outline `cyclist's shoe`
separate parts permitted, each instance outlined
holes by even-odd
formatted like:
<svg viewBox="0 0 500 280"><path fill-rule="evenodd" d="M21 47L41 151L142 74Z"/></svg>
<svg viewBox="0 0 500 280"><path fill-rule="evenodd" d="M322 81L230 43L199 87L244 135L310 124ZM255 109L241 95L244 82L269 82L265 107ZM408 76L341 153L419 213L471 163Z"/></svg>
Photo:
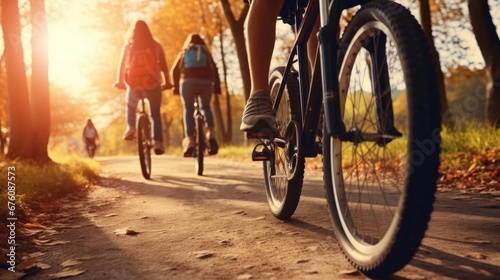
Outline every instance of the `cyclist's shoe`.
<svg viewBox="0 0 500 280"><path fill-rule="evenodd" d="M123 136L123 139L127 141L131 141L134 140L136 131L135 127L131 127L129 126Z"/></svg>
<svg viewBox="0 0 500 280"><path fill-rule="evenodd" d="M190 137L185 137L187 138L184 138L182 143L183 149L183 156L186 157L193 157L193 155L195 151L195 142L194 140L189 138Z"/></svg>
<svg viewBox="0 0 500 280"><path fill-rule="evenodd" d="M209 132L211 131L207 132L206 137L208 141L208 154L211 155L215 155L218 153L218 149L219 147L217 141L216 142L215 132Z"/></svg>
<svg viewBox="0 0 500 280"><path fill-rule="evenodd" d="M244 110L240 130L245 131L248 139L259 138L273 138L276 133L276 119L272 112L272 102L268 94L263 91L258 91L253 93L248 100Z"/></svg>
<svg viewBox="0 0 500 280"><path fill-rule="evenodd" d="M154 141L154 151L156 155L160 155L164 154L164 149L163 144L159 141Z"/></svg>

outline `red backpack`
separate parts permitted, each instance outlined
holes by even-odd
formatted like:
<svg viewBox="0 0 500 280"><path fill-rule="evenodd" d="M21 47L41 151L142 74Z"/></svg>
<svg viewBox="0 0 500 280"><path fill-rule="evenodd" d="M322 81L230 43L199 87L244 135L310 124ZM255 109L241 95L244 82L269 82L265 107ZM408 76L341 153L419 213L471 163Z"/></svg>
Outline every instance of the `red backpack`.
<svg viewBox="0 0 500 280"><path fill-rule="evenodd" d="M147 48L142 50L133 50L130 47L130 51L126 71L125 82L133 89L146 90L150 90L155 88L161 85L160 66L159 68L158 60L155 54L151 48Z"/></svg>

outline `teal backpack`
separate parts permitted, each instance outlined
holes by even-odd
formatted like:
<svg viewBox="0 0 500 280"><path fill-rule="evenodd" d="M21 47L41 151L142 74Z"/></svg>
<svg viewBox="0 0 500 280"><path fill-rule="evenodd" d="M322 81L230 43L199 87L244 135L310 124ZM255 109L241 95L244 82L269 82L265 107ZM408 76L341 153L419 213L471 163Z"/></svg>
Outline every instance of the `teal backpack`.
<svg viewBox="0 0 500 280"><path fill-rule="evenodd" d="M196 44L190 46L185 50L183 67L186 68L196 68L207 67L208 65L208 56L203 45L201 45Z"/></svg>

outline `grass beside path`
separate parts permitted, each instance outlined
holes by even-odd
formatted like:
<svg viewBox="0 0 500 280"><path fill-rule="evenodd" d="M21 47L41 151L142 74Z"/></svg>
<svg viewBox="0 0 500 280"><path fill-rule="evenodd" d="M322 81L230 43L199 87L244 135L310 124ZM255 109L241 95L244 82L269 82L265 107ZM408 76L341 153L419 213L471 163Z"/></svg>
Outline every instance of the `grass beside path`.
<svg viewBox="0 0 500 280"><path fill-rule="evenodd" d="M463 122L453 129L444 127L441 134L442 139L440 159L441 161L438 185L440 189L450 189L479 192L500 191L500 130L483 124L468 122ZM251 161L252 144L247 146L223 146L219 151L218 158L226 158L239 161ZM322 155L312 158L306 158L306 169L322 170Z"/></svg>
<svg viewBox="0 0 500 280"><path fill-rule="evenodd" d="M11 161L4 161L0 163L0 181L5 187L1 188L0 193L0 216L4 222L9 213L8 204L9 198L14 198L15 208L13 212L18 221L25 222L33 222L34 214L40 217L45 213L50 214L59 206L59 199L69 194L84 194L93 180L98 179L100 166L96 161L80 157L60 158L53 156L53 163L43 165L31 162ZM13 191L15 186L15 196ZM11 187L9 192L8 185Z"/></svg>

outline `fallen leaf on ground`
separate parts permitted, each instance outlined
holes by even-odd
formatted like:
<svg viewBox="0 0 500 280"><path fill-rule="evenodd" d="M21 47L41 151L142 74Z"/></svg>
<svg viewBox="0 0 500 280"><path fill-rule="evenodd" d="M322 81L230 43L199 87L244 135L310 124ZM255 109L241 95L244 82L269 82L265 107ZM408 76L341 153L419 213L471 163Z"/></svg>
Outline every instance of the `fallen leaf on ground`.
<svg viewBox="0 0 500 280"><path fill-rule="evenodd" d="M43 246L52 246L65 244L70 242L68 241L58 240L60 241L53 241L41 244Z"/></svg>
<svg viewBox="0 0 500 280"><path fill-rule="evenodd" d="M264 220L265 218L265 216L260 216L254 219L252 220Z"/></svg>
<svg viewBox="0 0 500 280"><path fill-rule="evenodd" d="M484 255L478 252L473 252L466 254L467 257L475 259L484 259L488 258Z"/></svg>
<svg viewBox="0 0 500 280"><path fill-rule="evenodd" d="M37 257L31 257L33 258L28 258L23 261L18 265L17 265L16 269L20 271L29 271L39 269L47 269L51 267L51 266L42 262L41 263L41 259Z"/></svg>
<svg viewBox="0 0 500 280"><path fill-rule="evenodd" d="M82 274L86 271L84 270L78 269L74 269L72 270L66 270L53 274L49 274L49 277L56 279L59 279L68 277L77 276Z"/></svg>
<svg viewBox="0 0 500 280"><path fill-rule="evenodd" d="M32 236L39 233L43 231L43 229L31 229L27 228L23 229L21 227L20 231L23 235L28 236Z"/></svg>
<svg viewBox="0 0 500 280"><path fill-rule="evenodd" d="M45 255L45 253L43 252L33 252L35 253L31 253L27 255L27 258L34 258L39 257Z"/></svg>
<svg viewBox="0 0 500 280"><path fill-rule="evenodd" d="M64 267L68 267L80 264L82 263L81 261L74 259L69 259L71 260L67 260L61 263L60 265Z"/></svg>
<svg viewBox="0 0 500 280"><path fill-rule="evenodd" d="M196 258L200 259L204 259L212 257L214 254L213 252L207 251L197 251L199 252L194 252Z"/></svg>
<svg viewBox="0 0 500 280"><path fill-rule="evenodd" d="M222 258L230 260L237 260L238 258L238 256L237 255L229 254L225 254L227 255L222 255Z"/></svg>
<svg viewBox="0 0 500 280"><path fill-rule="evenodd" d="M136 235L140 233L133 230L126 228L121 228L123 229L118 229L113 232L117 235Z"/></svg>
<svg viewBox="0 0 500 280"><path fill-rule="evenodd" d="M24 227L30 229L43 229L44 227L42 225L34 223L28 223L24 224Z"/></svg>
<svg viewBox="0 0 500 280"><path fill-rule="evenodd" d="M485 240L473 240L472 242L479 244L487 245L491 245L492 243L491 241Z"/></svg>
<svg viewBox="0 0 500 280"><path fill-rule="evenodd" d="M107 217L111 217L118 216L118 214L116 213L111 213L104 216Z"/></svg>
<svg viewBox="0 0 500 280"><path fill-rule="evenodd" d="M237 275L237 280L250 280L255 278L250 274L243 274L238 276Z"/></svg>
<svg viewBox="0 0 500 280"><path fill-rule="evenodd" d="M230 245L230 241L228 240L222 240L218 242L220 243L218 244L223 245Z"/></svg>
<svg viewBox="0 0 500 280"><path fill-rule="evenodd" d="M47 239L34 239L32 240L34 244L38 245L42 246L40 245L45 245L45 244L50 242L53 240Z"/></svg>

